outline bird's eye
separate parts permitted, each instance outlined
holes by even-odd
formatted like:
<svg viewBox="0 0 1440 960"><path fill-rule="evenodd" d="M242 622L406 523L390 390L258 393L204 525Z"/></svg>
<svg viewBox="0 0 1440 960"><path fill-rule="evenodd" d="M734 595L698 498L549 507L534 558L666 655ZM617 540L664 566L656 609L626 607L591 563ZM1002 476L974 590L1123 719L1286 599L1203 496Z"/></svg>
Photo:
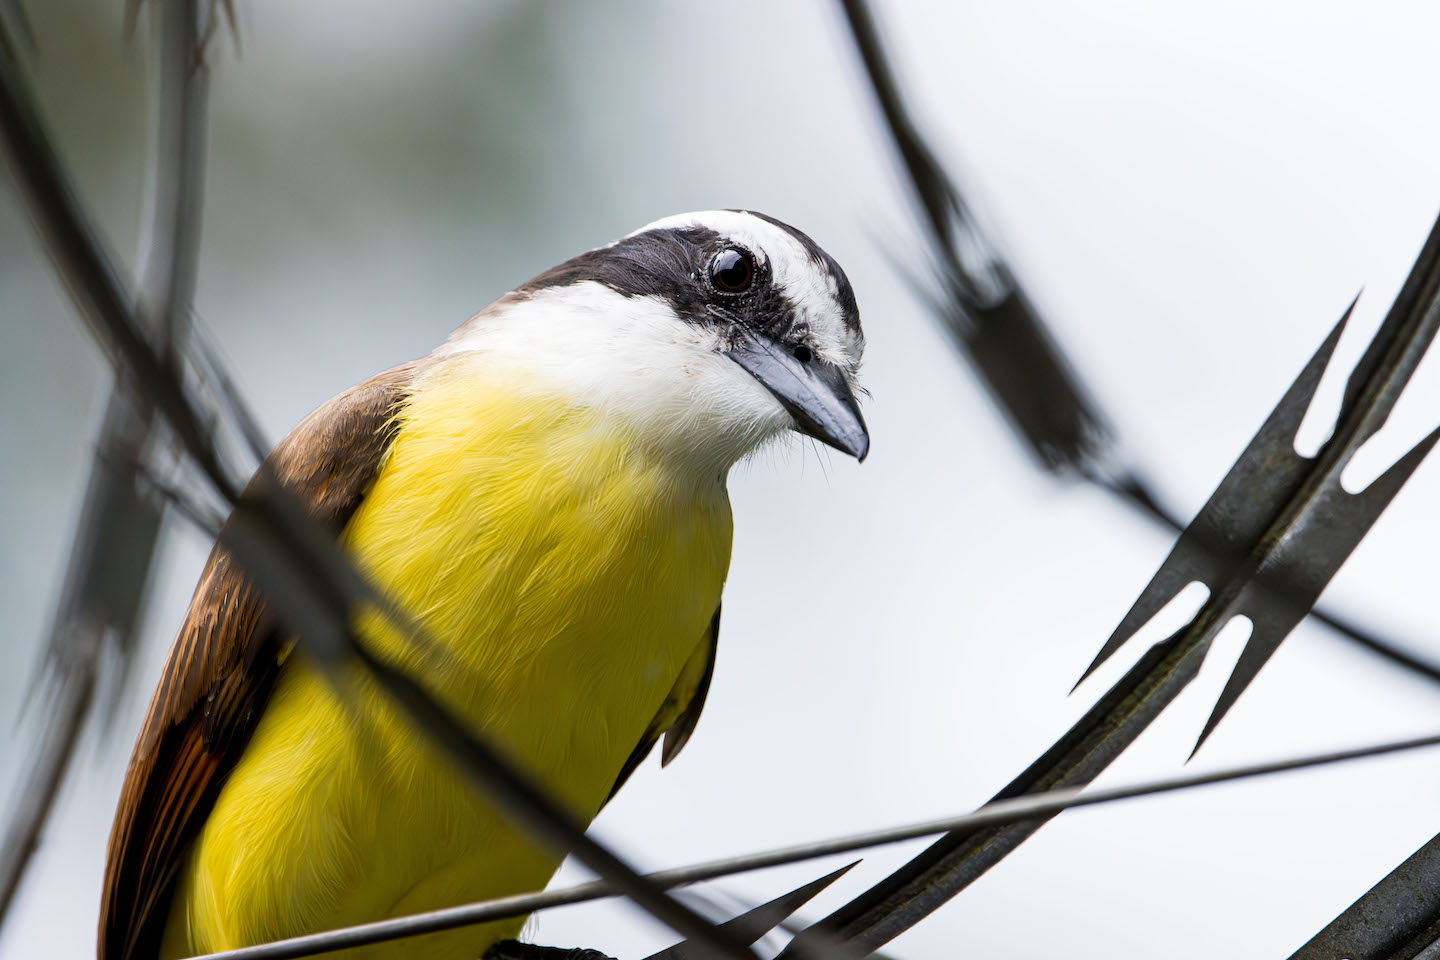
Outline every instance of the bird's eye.
<svg viewBox="0 0 1440 960"><path fill-rule="evenodd" d="M723 249L714 256L708 267L708 274L711 284L719 291L725 293L741 293L748 289L753 283L756 273L756 267L752 256L745 250L731 247Z"/></svg>
<svg viewBox="0 0 1440 960"><path fill-rule="evenodd" d="M813 358L813 351L807 344L799 344L793 348L793 355L802 363L809 363Z"/></svg>

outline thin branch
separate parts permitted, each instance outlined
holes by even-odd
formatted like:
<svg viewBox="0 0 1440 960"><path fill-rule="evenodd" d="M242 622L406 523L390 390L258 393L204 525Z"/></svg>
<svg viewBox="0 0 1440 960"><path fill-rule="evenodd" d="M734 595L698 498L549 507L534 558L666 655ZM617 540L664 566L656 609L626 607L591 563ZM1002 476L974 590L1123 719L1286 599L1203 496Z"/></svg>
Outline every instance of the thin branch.
<svg viewBox="0 0 1440 960"><path fill-rule="evenodd" d="M21 781L8 816L3 842L0 846L0 918L11 903L31 857L38 847L40 832L54 800L93 697L93 684L77 670L58 687L51 701L53 716L43 729L31 766Z"/></svg>
<svg viewBox="0 0 1440 960"><path fill-rule="evenodd" d="M1210 772L1181 774L1130 785L1100 788L1065 788L986 804L972 813L767 850L648 874L647 879L656 886L667 889L751 871L866 850L943 833L978 830L1053 816L1067 809L1091 806L1346 762L1440 745L1440 734L1252 764ZM204 955L204 960L290 960L521 916L549 909L615 896L619 893L605 881L594 881L562 889L530 893L394 918L260 945Z"/></svg>
<svg viewBox="0 0 1440 960"><path fill-rule="evenodd" d="M526 829L558 851L569 854L592 871L610 881L619 892L692 941L696 956L754 957L740 931L713 924L667 894L586 834L584 825L570 820L563 809L536 785L505 765L494 751L486 748L455 719L448 716L419 684L400 671L370 655L364 647L356 645L357 654L384 691L410 714L412 720L455 759L460 769Z"/></svg>
<svg viewBox="0 0 1440 960"><path fill-rule="evenodd" d="M1122 497L1126 503L1178 531L1184 524L1159 507L1159 494L1138 479L1141 471L1124 461L1111 424L1014 278L1013 270L978 224L962 194L925 141L908 110L866 0L840 0L845 16L930 239L930 282L923 281L908 263L898 270L945 327L990 390L999 409L1046 470L1080 477ZM1343 637L1398 666L1440 682L1440 666L1342 616L1318 608L1309 615Z"/></svg>
<svg viewBox="0 0 1440 960"><path fill-rule="evenodd" d="M116 644L119 668L107 680L112 691L124 683L161 526L161 509L138 491L136 469L153 434L150 409L118 375L102 423L68 569L42 668L51 678L31 684L32 694L43 686L53 688L36 751L16 794L0 848L0 920L4 916L35 849L95 697L98 657L107 641ZM140 324L170 357L181 342L189 314L197 260L207 72L196 60L195 0L167 0L157 10L155 104L156 145L150 181L151 198Z"/></svg>
<svg viewBox="0 0 1440 960"><path fill-rule="evenodd" d="M938 314L948 332L969 359L997 405L1025 441L1035 458L1050 471L1089 470L1112 455L1112 430L1057 345L996 244L982 228L964 198L922 136L905 103L865 0L840 0L843 11L929 238L933 272L945 289L945 309Z"/></svg>
<svg viewBox="0 0 1440 960"><path fill-rule="evenodd" d="M1440 937L1440 835L1428 842L1367 892L1291 956L1289 960L1335 960L1340 957L1361 960L1417 960L1435 956L1435 945Z"/></svg>
<svg viewBox="0 0 1440 960"><path fill-rule="evenodd" d="M0 143L19 196L43 242L52 264L87 325L107 352L117 369L128 370L136 385L165 416L178 438L211 482L229 500L238 496L238 488L224 469L199 416L182 387L139 329L133 301L118 277L114 263L79 204L50 141L42 127L18 65L9 52L0 47Z"/></svg>
<svg viewBox="0 0 1440 960"><path fill-rule="evenodd" d="M157 499L200 532L211 541L218 539L226 518L202 499L174 482L160 477L147 465L141 465L137 470L137 483L145 496Z"/></svg>
<svg viewBox="0 0 1440 960"><path fill-rule="evenodd" d="M694 906L707 916L713 918L722 918L729 915L734 909L749 909L755 898L718 886L712 886L708 891L689 887L680 889L675 896ZM813 926L814 921L806 919L798 911L774 924L770 934L784 933L793 938L807 928ZM878 951L869 951L863 955L870 960L899 960L894 955ZM844 950L843 945L833 944L835 950ZM777 951L784 944L776 944ZM852 866L861 862L857 860ZM767 941L761 940L763 946Z"/></svg>
<svg viewBox="0 0 1440 960"><path fill-rule="evenodd" d="M1090 780L1106 767L1194 677L1215 633L1236 612L1239 599L1259 612L1257 631L1205 732L1209 732L1298 620L1434 441L1432 434L1367 495L1368 503L1344 499L1337 476L1324 465L1301 463L1289 442L1267 446L1293 478L1311 476L1309 492L1268 477L1274 497L1260 509L1244 502L1245 484L1266 474L1258 451L1231 470L1236 489L1212 498L1105 650L1102 659L1191 579L1203 579L1212 586L1211 602L1191 627L1154 648L1054 746L998 795L1002 797ZM1002 409L1047 469L1076 474L1124 497L1127 503L1177 527L1133 468L1125 468L1108 428L1082 434L1073 427L1083 418L1104 427L1039 318L1024 300L1012 315L987 317L974 292L983 280L1011 274L991 243L978 273L957 253L950 233L979 234L967 207L909 118L865 0L840 2L913 191L927 222L933 265L943 296L920 289L980 373ZM937 908L1039 828L1039 821L972 835L948 836L826 920L826 925L871 948L884 943ZM1434 302L1435 270L1432 235L1390 314L1351 379L1338 433L1359 444L1379 427L1389 406L1361 430L1345 422L1371 398L1392 403L1435 331L1417 318ZM1440 680L1440 668L1332 614L1315 611L1317 619L1395 663ZM1332 463L1346 461L1354 447L1333 438L1327 447ZM1224 513L1234 506L1249 525L1238 533ZM1297 535L1287 550L1275 540L1288 531ZM1329 538L1326 519L1342 520ZM1264 563L1282 569L1258 575Z"/></svg>
<svg viewBox="0 0 1440 960"><path fill-rule="evenodd" d="M827 887L849 871L861 861L856 860L824 876L725 921L722 926L732 930L748 943L755 944L775 930L781 928L793 914ZM682 941L645 958L645 960L695 960L694 946L688 941ZM825 943L823 956L830 960L860 960L860 955L838 944Z"/></svg>
<svg viewBox="0 0 1440 960"><path fill-rule="evenodd" d="M218 347L203 329L194 342L192 351L202 376L214 390L221 405L231 420L256 468L263 463L273 446L264 433L254 413L244 399L243 395L223 361Z"/></svg>
<svg viewBox="0 0 1440 960"><path fill-rule="evenodd" d="M948 296L941 298L919 288L991 388L1000 407L1049 470L1067 469L1112 491L1137 492L1134 468L1123 468L1108 420L1100 413L1031 305L1020 294L1014 309L988 309L978 305L975 290L992 285L994 276L1012 276L1011 269L979 229L959 192L923 140L908 113L864 0L841 0L855 40L931 236L934 273ZM1440 681L1440 667L1338 616L1319 609L1312 616L1346 638L1400 666ZM952 230L976 238L968 247L987 251L978 268L957 255ZM1155 497L1148 490L1143 497L1126 499L1158 519L1175 521L1153 510ZM1071 429L1078 423L1087 424L1084 430Z"/></svg>
<svg viewBox="0 0 1440 960"><path fill-rule="evenodd" d="M1191 624L1152 648L1058 742L997 796L1004 798L1091 781L1128 747L1195 677L1218 631L1241 612L1253 621L1251 637L1201 740L1298 622L1440 436L1433 432L1359 495L1345 493L1339 475L1358 446L1378 429L1440 325L1440 223L1438 219L1402 290L1366 354L1384 359L1356 367L1334 433L1314 459L1299 457L1292 443L1345 322L1341 320L1255 436L1097 657L1100 663L1192 580L1206 582L1212 592ZM924 918L993 866L1044 824L1039 819L1004 827L950 834L822 922L826 929L868 948L878 947Z"/></svg>
<svg viewBox="0 0 1440 960"><path fill-rule="evenodd" d="M8 46L11 52L15 56L17 46L23 46L26 51L34 52L38 46L33 27L22 0L0 0L0 43Z"/></svg>
<svg viewBox="0 0 1440 960"><path fill-rule="evenodd" d="M1378 637L1361 624L1316 605L1308 614L1309 618L1392 664L1440 683L1440 666L1418 654L1406 649L1394 641ZM1098 474L1088 478L1096 485L1172 532L1181 533L1187 528L1185 522L1162 504L1160 492L1134 473L1121 476Z"/></svg>
<svg viewBox="0 0 1440 960"><path fill-rule="evenodd" d="M739 958L754 956L733 934L717 928L664 893L583 832L560 807L486 743L452 719L411 678L368 655L350 632L351 612L372 605L420 644L425 642L409 619L392 616L396 607L357 572L339 547L264 470L243 496L218 453L215 441L176 372L154 351L141 332L104 247L83 215L11 57L0 49L0 142L20 193L58 271L92 333L171 426L182 447L234 511L224 540L263 592L281 622L297 636L305 650L334 673L339 664L359 659L397 700L412 724L446 750L459 769L541 842L576 859L627 893L636 904L692 941L708 955Z"/></svg>

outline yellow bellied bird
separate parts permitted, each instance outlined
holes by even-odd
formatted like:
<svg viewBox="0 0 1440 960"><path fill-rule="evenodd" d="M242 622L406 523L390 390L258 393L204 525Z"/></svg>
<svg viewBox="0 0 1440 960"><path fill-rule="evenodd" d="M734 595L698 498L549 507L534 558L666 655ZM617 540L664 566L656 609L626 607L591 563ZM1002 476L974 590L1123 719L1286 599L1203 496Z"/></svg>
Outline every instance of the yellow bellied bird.
<svg viewBox="0 0 1440 960"><path fill-rule="evenodd" d="M854 293L838 263L799 230L755 212L712 211L669 217L553 268L488 305L427 357L395 367L336 396L304 419L267 459L274 473L341 542L360 569L422 623L439 649L418 649L376 615L361 619L358 634L374 653L409 671L445 706L498 746L583 823L589 822L663 736L662 763L673 759L694 731L710 682L733 531L726 476L737 460L793 429L863 460L870 442L852 390L864 346ZM99 960L149 960L189 956L544 887L559 861L489 805L377 690L360 681L338 693L275 623L247 573L218 545L209 558L158 684L129 766L110 840L99 927ZM334 956L474 960L492 943L517 935L524 918L366 947Z"/></svg>

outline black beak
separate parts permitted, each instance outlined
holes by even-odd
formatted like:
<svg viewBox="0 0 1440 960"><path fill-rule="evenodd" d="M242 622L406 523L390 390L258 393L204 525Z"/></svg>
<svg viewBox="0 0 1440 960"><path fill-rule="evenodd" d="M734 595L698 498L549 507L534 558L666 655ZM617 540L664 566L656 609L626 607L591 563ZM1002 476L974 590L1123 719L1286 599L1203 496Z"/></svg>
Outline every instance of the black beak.
<svg viewBox="0 0 1440 960"><path fill-rule="evenodd" d="M814 357L805 346L800 348L805 359L761 333L736 325L733 333L740 338L725 354L752 375L778 399L795 420L796 429L862 461L869 451L869 435L856 400L840 368Z"/></svg>

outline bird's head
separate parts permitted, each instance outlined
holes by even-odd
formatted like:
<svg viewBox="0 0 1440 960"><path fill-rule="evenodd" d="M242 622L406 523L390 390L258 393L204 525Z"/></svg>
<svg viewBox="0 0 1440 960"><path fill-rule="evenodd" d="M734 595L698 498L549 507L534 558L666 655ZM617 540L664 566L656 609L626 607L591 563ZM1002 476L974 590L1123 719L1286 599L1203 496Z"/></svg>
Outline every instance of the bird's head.
<svg viewBox="0 0 1440 960"><path fill-rule="evenodd" d="M704 446L727 466L769 439L795 429L863 461L870 442L854 393L864 343L854 292L841 266L804 233L775 219L747 210L694 212L668 217L552 268L496 302L456 332L441 351L498 350L597 404L620 410L681 445Z"/></svg>

